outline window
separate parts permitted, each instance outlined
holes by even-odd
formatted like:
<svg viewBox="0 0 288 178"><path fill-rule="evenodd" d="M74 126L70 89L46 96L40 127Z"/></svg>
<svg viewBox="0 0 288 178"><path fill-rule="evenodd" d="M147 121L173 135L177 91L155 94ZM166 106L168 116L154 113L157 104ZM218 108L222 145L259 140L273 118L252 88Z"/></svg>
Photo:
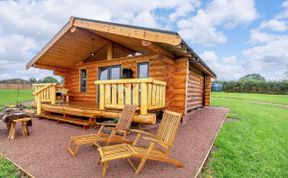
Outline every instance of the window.
<svg viewBox="0 0 288 178"><path fill-rule="evenodd" d="M81 69L80 72L80 92L86 92L87 84L87 69Z"/></svg>
<svg viewBox="0 0 288 178"><path fill-rule="evenodd" d="M148 78L149 76L149 63L147 62L143 63L138 63L138 69L137 74L138 72L138 78Z"/></svg>
<svg viewBox="0 0 288 178"><path fill-rule="evenodd" d="M120 79L121 75L121 70L120 65L116 65L118 66L114 66L100 67L99 70L99 80L105 80Z"/></svg>

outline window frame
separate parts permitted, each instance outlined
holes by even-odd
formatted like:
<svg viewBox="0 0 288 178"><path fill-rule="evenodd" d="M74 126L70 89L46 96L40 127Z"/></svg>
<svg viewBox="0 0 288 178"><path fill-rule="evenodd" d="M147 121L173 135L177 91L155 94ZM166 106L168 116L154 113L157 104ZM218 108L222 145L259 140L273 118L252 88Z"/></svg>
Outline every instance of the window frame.
<svg viewBox="0 0 288 178"><path fill-rule="evenodd" d="M86 68L80 68L79 71L79 89L80 93L86 93L87 92L87 88L88 76L88 69ZM82 91L82 71L85 70L86 72L86 80L85 87L85 91Z"/></svg>
<svg viewBox="0 0 288 178"><path fill-rule="evenodd" d="M139 62L141 63L137 63L137 78L140 78L140 66L146 64L147 64L147 78L149 78L150 74L150 70L149 72L150 68L150 63L148 62Z"/></svg>
<svg viewBox="0 0 288 178"><path fill-rule="evenodd" d="M119 79L121 79L122 75L122 71L121 73L122 69L122 67L120 64L118 65L104 66L98 67L98 78L97 76L98 80L100 80L101 68L104 69L104 68L108 69L108 79L105 80L118 80L116 79L111 79L112 74L111 73L112 70L110 69L113 68L119 67Z"/></svg>

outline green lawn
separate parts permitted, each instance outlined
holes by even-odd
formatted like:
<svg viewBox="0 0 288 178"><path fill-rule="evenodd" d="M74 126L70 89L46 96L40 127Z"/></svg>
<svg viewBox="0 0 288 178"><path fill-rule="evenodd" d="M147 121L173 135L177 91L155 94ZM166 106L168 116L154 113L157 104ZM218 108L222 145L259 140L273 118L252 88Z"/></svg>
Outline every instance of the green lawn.
<svg viewBox="0 0 288 178"><path fill-rule="evenodd" d="M9 161L5 159L0 155L0 178L15 178L20 177L19 174L19 172L15 166Z"/></svg>
<svg viewBox="0 0 288 178"><path fill-rule="evenodd" d="M215 148L210 156L209 160L204 169L201 177L284 177L288 177L288 109L270 104L252 103L251 101L259 101L270 102L278 104L288 104L288 96L278 95L248 94L227 93L213 93L212 96L211 104L215 106L221 106L230 108L229 117L234 119L224 124L215 142Z"/></svg>
<svg viewBox="0 0 288 178"><path fill-rule="evenodd" d="M229 99L227 98L234 99L240 99L252 101L267 102L278 104L288 104L288 95L276 95L260 94L256 94L238 93L231 93L217 92L213 92L212 95L213 98L224 98Z"/></svg>
<svg viewBox="0 0 288 178"><path fill-rule="evenodd" d="M14 165L9 161L0 156L0 178L13 178L20 177L19 174L19 173ZM18 94L17 90L0 90L0 107L9 104L16 104L17 100L17 94ZM19 93L18 102L28 101L33 100L32 91L33 90L20 90Z"/></svg>
<svg viewBox="0 0 288 178"><path fill-rule="evenodd" d="M17 90L0 90L0 107L7 104L16 104L17 100L17 94L18 96ZM19 93L18 102L28 101L33 100L32 91L33 90L19 90Z"/></svg>

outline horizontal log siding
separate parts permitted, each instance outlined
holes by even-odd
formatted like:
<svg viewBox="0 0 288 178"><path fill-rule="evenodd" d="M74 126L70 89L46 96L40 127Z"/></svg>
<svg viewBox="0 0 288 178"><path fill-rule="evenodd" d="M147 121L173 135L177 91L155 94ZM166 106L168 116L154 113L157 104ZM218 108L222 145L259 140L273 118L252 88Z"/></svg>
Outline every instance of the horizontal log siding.
<svg viewBox="0 0 288 178"><path fill-rule="evenodd" d="M186 107L186 111L190 111L200 107L203 107L203 103L204 85L204 76L198 73L192 69L190 68L188 77L187 88ZM210 96L210 93L209 94Z"/></svg>
<svg viewBox="0 0 288 178"><path fill-rule="evenodd" d="M108 60L104 62L96 62L80 65L74 68L68 72L67 71L63 72L55 70L54 73L60 75L64 77L64 86L69 89L70 95L70 100L74 101L97 102L97 95L98 91L94 81L98 79L98 67L117 65L121 65L121 68L128 68L133 70L133 78L137 78L137 64L143 62L149 62L149 76L157 80L165 81L167 82L166 95L166 108L173 111L180 112L184 113L185 107L186 76L187 60L189 59L185 58L174 60L170 59L162 55L154 55L150 57L140 57L127 59L113 60ZM87 71L87 90L85 93L81 93L79 87L79 70L86 67Z"/></svg>

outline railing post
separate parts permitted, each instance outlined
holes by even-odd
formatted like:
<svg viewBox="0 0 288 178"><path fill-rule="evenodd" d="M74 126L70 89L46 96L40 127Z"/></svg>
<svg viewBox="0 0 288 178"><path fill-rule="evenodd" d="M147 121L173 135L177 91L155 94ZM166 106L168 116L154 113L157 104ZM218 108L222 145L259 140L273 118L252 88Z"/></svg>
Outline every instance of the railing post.
<svg viewBox="0 0 288 178"><path fill-rule="evenodd" d="M52 85L51 88L50 92L51 91L50 95L51 99L51 104L56 104L56 85Z"/></svg>
<svg viewBox="0 0 288 178"><path fill-rule="evenodd" d="M104 103L105 99L104 92L104 84L100 84L99 87L99 99L100 97L99 102L99 108L100 110L104 110Z"/></svg>
<svg viewBox="0 0 288 178"><path fill-rule="evenodd" d="M40 115L41 113L42 108L41 107L41 97L38 93L36 101L37 109L37 115Z"/></svg>
<svg viewBox="0 0 288 178"><path fill-rule="evenodd" d="M140 114L142 115L146 115L147 113L147 98L148 100L147 95L147 83L143 82L140 84L141 90L141 99Z"/></svg>

